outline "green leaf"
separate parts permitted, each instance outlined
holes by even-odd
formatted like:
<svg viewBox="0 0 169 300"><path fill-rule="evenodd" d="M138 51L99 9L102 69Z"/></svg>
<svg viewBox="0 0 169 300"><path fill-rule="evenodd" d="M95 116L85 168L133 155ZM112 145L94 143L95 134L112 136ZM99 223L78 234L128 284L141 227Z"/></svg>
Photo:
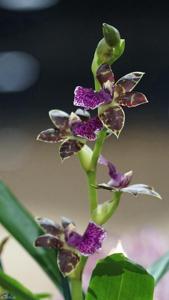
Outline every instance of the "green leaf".
<svg viewBox="0 0 169 300"><path fill-rule="evenodd" d="M48 293L39 293L41 294L37 294L35 295L39 298L37 299L51 299L52 295Z"/></svg>
<svg viewBox="0 0 169 300"><path fill-rule="evenodd" d="M0 285L1 287L9 292L19 300L36 300L40 299L36 296L30 291L26 288L20 283L16 280L4 273L5 272L0 271Z"/></svg>
<svg viewBox="0 0 169 300"><path fill-rule="evenodd" d="M43 231L35 221L31 214L26 210L11 192L5 185L1 180L0 183L0 222L15 238L28 252L39 264L48 275L54 283L61 291L65 295L65 299L70 300L70 295L69 288L67 279L62 276L59 270L57 265L56 252L52 250L48 250L41 248L35 248L34 243L35 239L41 234L43 234Z"/></svg>
<svg viewBox="0 0 169 300"><path fill-rule="evenodd" d="M154 263L148 268L149 273L154 277L156 285L160 280L169 270L169 252L168 252L163 256L161 257Z"/></svg>
<svg viewBox="0 0 169 300"><path fill-rule="evenodd" d="M86 300L149 300L153 300L154 282L153 278L145 269L131 261L122 254L114 254L109 256L104 259L100 260L97 264L92 274L88 290L86 297Z"/></svg>

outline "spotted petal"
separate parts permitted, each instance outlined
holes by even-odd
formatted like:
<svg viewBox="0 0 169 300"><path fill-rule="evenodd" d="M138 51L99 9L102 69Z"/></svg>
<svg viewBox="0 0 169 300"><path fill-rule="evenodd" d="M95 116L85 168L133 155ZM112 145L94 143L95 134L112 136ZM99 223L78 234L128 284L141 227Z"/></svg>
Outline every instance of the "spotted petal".
<svg viewBox="0 0 169 300"><path fill-rule="evenodd" d="M100 119L107 128L112 131L112 133L116 135L118 137L120 133L124 126L125 120L125 115L123 109L119 106L113 106L115 107L110 107L104 111L100 113L99 117Z"/></svg>
<svg viewBox="0 0 169 300"><path fill-rule="evenodd" d="M66 112L59 110L52 110L50 111L49 112L49 116L55 127L61 130L62 131L67 131L69 126L69 116Z"/></svg>
<svg viewBox="0 0 169 300"><path fill-rule="evenodd" d="M130 92L132 91L139 82L145 73L143 72L134 72L130 73L126 75L119 79L116 83L115 90L117 86L120 86L122 88L123 92L123 93Z"/></svg>
<svg viewBox="0 0 169 300"><path fill-rule="evenodd" d="M102 64L98 69L96 73L96 76L103 89L107 90L111 95L112 96L113 96L114 88L114 75L110 66L111 65L106 64Z"/></svg>
<svg viewBox="0 0 169 300"><path fill-rule="evenodd" d="M64 245L63 241L62 241L54 236L50 234L46 234L41 236L36 239L35 244L36 247L40 247L52 249L60 249L64 247Z"/></svg>
<svg viewBox="0 0 169 300"><path fill-rule="evenodd" d="M89 222L89 224L83 236L81 236L77 233L76 232L72 232L68 240L68 244L77 249L82 255L87 256L94 254L94 253L100 249L101 249L104 238L105 240L106 234L106 233L104 229L100 226L99 226L92 222Z"/></svg>
<svg viewBox="0 0 169 300"><path fill-rule="evenodd" d="M77 136L82 137L91 141L93 141L95 140L97 136L96 135L98 131L99 131L103 128L103 124L102 123L98 117L94 117L85 122L79 122L75 123L73 127L72 126L72 131L75 136Z"/></svg>
<svg viewBox="0 0 169 300"><path fill-rule="evenodd" d="M63 234L63 230L60 225L55 223L53 220L46 218L38 218L36 219L40 226L49 234L51 234L55 236L59 236L59 235Z"/></svg>
<svg viewBox="0 0 169 300"><path fill-rule="evenodd" d="M40 141L48 143L56 143L61 141L65 139L65 135L59 130L57 129L51 128L46 130L45 130L40 133L37 137L37 140Z"/></svg>
<svg viewBox="0 0 169 300"><path fill-rule="evenodd" d="M78 116L79 116L82 121L87 121L90 117L90 113L87 111L83 109L80 109L80 108L76 110L75 114Z"/></svg>
<svg viewBox="0 0 169 300"><path fill-rule="evenodd" d="M84 145L85 144L77 140L69 139L67 140L61 144L60 151L60 156L62 160L63 160L70 157L71 156L76 153L80 151Z"/></svg>
<svg viewBox="0 0 169 300"><path fill-rule="evenodd" d="M136 196L140 194L152 196L156 197L161 199L161 198L160 194L156 192L153 188L147 185L143 184L133 184L135 185L131 185L120 190L123 192L131 193L132 194Z"/></svg>
<svg viewBox="0 0 169 300"><path fill-rule="evenodd" d="M142 104L148 103L148 101L145 95L139 92L130 92L125 94L121 96L120 95L117 99L116 97L116 102L119 102L117 103L123 106L126 106L130 108L130 107L134 107L138 106Z"/></svg>
<svg viewBox="0 0 169 300"><path fill-rule="evenodd" d="M62 227L65 229L70 226L74 226L75 228L75 224L74 221L71 220L65 217L62 217L61 220Z"/></svg>
<svg viewBox="0 0 169 300"><path fill-rule="evenodd" d="M90 88L84 88L80 86L77 86L74 93L74 105L76 106L83 107L88 110L88 109L92 109L92 110L98 107L103 104L105 104L111 102L112 98L110 94L104 90L101 90L98 92L95 91Z"/></svg>
<svg viewBox="0 0 169 300"><path fill-rule="evenodd" d="M58 253L57 260L58 266L62 274L65 276L69 275L71 272L75 270L80 260L80 256L76 253L68 249L61 249Z"/></svg>

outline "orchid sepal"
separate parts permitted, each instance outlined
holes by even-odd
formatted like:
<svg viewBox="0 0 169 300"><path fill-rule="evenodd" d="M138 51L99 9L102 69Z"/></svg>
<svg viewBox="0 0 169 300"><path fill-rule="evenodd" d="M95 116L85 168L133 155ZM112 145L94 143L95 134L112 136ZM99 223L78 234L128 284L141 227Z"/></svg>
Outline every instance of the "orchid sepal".
<svg viewBox="0 0 169 300"><path fill-rule="evenodd" d="M124 126L125 122L125 114L123 109L118 105L114 105L113 101L111 104L103 107L99 110L99 117L105 127L109 130L118 138Z"/></svg>

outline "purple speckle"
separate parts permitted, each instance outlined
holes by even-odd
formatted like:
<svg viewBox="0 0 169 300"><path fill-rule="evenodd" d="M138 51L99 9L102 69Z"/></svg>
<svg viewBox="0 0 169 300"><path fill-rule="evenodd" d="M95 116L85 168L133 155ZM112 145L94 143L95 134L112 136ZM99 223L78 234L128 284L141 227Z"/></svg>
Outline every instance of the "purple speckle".
<svg viewBox="0 0 169 300"><path fill-rule="evenodd" d="M94 117L85 122L78 122L73 125L72 130L72 131L75 136L79 136L87 139L91 141L94 141L96 138L96 133L102 129L103 128L103 124L102 123L99 119L98 117Z"/></svg>
<svg viewBox="0 0 169 300"><path fill-rule="evenodd" d="M105 240L106 234L106 233L104 229L96 224L92 222L89 222L88 226L84 234L81 239L80 243L76 246L77 250L83 255L86 256L94 254L97 251L101 249L104 238Z"/></svg>
<svg viewBox="0 0 169 300"><path fill-rule="evenodd" d="M74 92L74 105L76 106L83 107L88 110L88 109L92 109L92 110L98 107L102 104L104 104L108 103L112 101L112 98L110 94L104 90L99 90L101 91L97 92L90 88L84 88L80 86L77 86Z"/></svg>

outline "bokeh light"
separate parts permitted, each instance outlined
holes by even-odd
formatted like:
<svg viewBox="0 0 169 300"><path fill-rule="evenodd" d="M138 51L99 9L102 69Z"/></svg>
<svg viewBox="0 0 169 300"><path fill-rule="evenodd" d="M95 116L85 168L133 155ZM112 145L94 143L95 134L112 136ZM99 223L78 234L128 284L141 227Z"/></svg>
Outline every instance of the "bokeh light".
<svg viewBox="0 0 169 300"><path fill-rule="evenodd" d="M12 51L10 52L0 52L0 92L14 92L23 91L33 85L38 78L40 68L38 60L37 60L31 55L27 53L18 51Z"/></svg>
<svg viewBox="0 0 169 300"><path fill-rule="evenodd" d="M0 5L2 8L14 10L33 10L44 9L49 7L57 3L59 1L57 0L0 0Z"/></svg>

